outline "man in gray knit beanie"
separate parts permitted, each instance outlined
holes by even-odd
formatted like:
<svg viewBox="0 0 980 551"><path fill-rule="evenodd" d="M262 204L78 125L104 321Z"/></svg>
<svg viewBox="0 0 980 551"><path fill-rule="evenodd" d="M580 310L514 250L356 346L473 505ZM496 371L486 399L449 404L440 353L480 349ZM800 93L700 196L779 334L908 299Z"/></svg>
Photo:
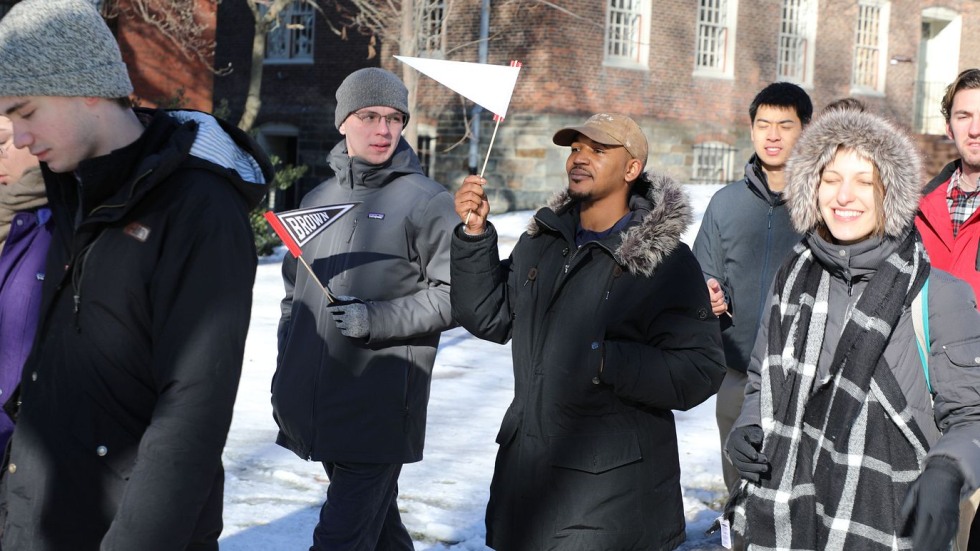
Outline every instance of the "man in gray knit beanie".
<svg viewBox="0 0 980 551"><path fill-rule="evenodd" d="M132 110L106 100L127 98L133 89L117 43L101 16L90 1L82 0L25 0L15 5L0 21L0 112L11 117L14 128L14 146L27 148L53 172L71 172L88 155L102 155L136 140L145 129ZM67 128L55 128L44 135L23 133L27 112L34 116L34 126L51 116L53 124L68 124L59 112L63 110L73 114L78 122L97 120L113 130L111 139L93 142L92 137L69 132Z"/></svg>
<svg viewBox="0 0 980 551"><path fill-rule="evenodd" d="M349 75L341 84L336 93L337 105L335 112L335 123L338 129L351 113L368 106L376 105L390 107L402 113L406 123L409 117L408 108L408 90L399 78L389 71L379 68L365 68L356 71Z"/></svg>
<svg viewBox="0 0 980 551"><path fill-rule="evenodd" d="M0 112L11 120L14 147L27 149L40 160L54 227L46 261L57 268L44 273L36 337L19 383L4 378L0 400L18 419L0 492L0 546L9 550L132 550L217 551L222 522L224 475L221 458L231 420L241 370L257 259L248 213L260 203L274 174L266 156L245 133L204 113L133 108L126 97L134 90L114 38L94 6L88 0L22 0L0 22Z"/></svg>
<svg viewBox="0 0 980 551"><path fill-rule="evenodd" d="M403 464L421 460L431 373L441 332L453 326L449 296L449 244L456 217L448 190L423 174L417 155L401 135L408 118L408 90L393 73L379 68L365 68L350 74L338 88L335 122L344 138L327 157L335 175L304 197L302 207L312 208L356 201L356 206L304 246L304 256L317 272L317 278L298 268L295 257L284 258L283 274L287 291L279 332L279 362L272 389L273 414L281 429L276 442L303 458L321 462L330 481L313 536L313 551L378 549L413 551L412 539L401 520L397 500L397 481ZM336 294L336 300L325 305L320 280Z"/></svg>
<svg viewBox="0 0 980 551"><path fill-rule="evenodd" d="M134 91L115 39L90 1L82 0L45 0L41 1L26 1L14 6L0 22L0 96L85 96L109 98L125 98Z"/></svg>

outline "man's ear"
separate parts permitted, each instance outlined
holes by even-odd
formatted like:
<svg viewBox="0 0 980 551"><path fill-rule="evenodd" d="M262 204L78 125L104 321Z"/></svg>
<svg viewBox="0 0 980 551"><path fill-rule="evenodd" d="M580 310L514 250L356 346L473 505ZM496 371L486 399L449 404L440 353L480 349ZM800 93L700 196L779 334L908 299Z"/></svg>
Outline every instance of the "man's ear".
<svg viewBox="0 0 980 551"><path fill-rule="evenodd" d="M625 175L625 179L628 183L632 181L639 177L643 169L642 163L637 159L633 158L628 161L627 168Z"/></svg>
<svg viewBox="0 0 980 551"><path fill-rule="evenodd" d="M341 134L345 136L346 134L346 128L345 130L346 121L340 125L338 129Z"/></svg>

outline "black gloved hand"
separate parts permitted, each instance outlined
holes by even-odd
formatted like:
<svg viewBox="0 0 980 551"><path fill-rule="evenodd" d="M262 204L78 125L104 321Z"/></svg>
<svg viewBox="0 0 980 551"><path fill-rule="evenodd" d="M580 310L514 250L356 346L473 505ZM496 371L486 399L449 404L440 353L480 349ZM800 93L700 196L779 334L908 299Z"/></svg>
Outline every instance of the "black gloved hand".
<svg viewBox="0 0 980 551"><path fill-rule="evenodd" d="M766 456L760 452L763 441L763 429L757 425L750 425L736 428L732 430L726 443L726 453L741 477L752 482L759 482L761 475L768 472L770 467Z"/></svg>
<svg viewBox="0 0 980 551"><path fill-rule="evenodd" d="M953 460L943 457L930 459L922 473L910 488L902 506L900 514L900 523L904 535L912 534L912 548L918 551L939 551L947 549L956 532L959 518L960 491L965 479Z"/></svg>
<svg viewBox="0 0 980 551"><path fill-rule="evenodd" d="M357 298L348 296L338 296L335 301L327 305L327 310L331 313L336 324L342 335L353 338L363 338L369 336L370 325L369 314L366 306L363 301Z"/></svg>

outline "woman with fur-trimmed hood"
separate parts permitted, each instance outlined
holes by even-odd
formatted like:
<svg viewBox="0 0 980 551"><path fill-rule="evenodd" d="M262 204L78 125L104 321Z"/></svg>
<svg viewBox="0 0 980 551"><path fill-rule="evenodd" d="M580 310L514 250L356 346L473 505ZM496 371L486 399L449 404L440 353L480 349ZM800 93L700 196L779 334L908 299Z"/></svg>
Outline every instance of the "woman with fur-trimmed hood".
<svg viewBox="0 0 980 551"><path fill-rule="evenodd" d="M845 110L824 114L805 131L789 162L788 201L794 226L805 236L776 276L750 364L745 404L725 448L744 480L729 504L736 528L750 548L833 549L913 549L923 551L946 549L957 527L959 501L980 484L980 391L980 320L969 285L931 266L913 222L921 188L919 153L910 138L887 121L869 113ZM923 321L929 350L917 348L914 322Z"/></svg>

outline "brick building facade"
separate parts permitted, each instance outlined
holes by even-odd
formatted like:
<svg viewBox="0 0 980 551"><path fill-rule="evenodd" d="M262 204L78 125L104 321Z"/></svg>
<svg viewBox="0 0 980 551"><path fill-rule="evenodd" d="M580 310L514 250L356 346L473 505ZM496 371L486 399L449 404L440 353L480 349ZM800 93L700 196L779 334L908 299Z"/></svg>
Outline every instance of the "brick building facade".
<svg viewBox="0 0 980 551"><path fill-rule="evenodd" d="M131 0L118 0L120 16L109 21L116 35L124 60L127 64L138 101L142 105L179 106L207 112L212 111L213 70L213 51L203 51L200 56L184 52L157 29L145 21L128 15L126 11ZM216 18L216 0L193 0L194 19L203 31L199 41L203 44L213 43L215 38Z"/></svg>
<svg viewBox="0 0 980 551"><path fill-rule="evenodd" d="M306 174L293 189L282 191L272 202L276 208L294 208L304 194L332 174L327 163L327 154L341 138L334 124L335 92L345 76L358 68L378 65L378 56L368 60L369 38L353 32L343 39L329 28L322 12L301 13L316 22L308 33L302 34L303 45L288 44L292 49L270 59L265 59L261 92L262 106L253 127L260 143L286 163L308 167ZM254 19L244 0L221 2L218 6L217 37L215 66L232 68L227 75L214 77L214 100L216 106L227 105L229 121L237 121L243 111L248 88L254 29Z"/></svg>
<svg viewBox="0 0 980 551"><path fill-rule="evenodd" d="M681 181L726 181L738 178L751 152L747 108L754 94L771 81L798 81L811 95L817 110L837 98L851 95L919 135L932 173L949 157L951 149L943 140L938 97L961 68L980 65L980 37L962 31L980 25L980 3L967 0L572 0L544 3L531 0L493 0L490 5L486 61L498 65L518 58L524 64L506 119L500 126L486 172L496 210L537 207L564 184L564 151L549 142L554 130L600 110L617 110L638 119L651 141L649 167ZM368 39L351 32L344 41L329 30L324 14L315 14L312 61L267 63L259 126L282 151L293 143L296 161L311 167L310 183L330 175L323 156L340 137L332 125L333 94L343 77L356 67L380 64L398 73L406 69L390 56L399 50L396 44L378 44L380 56L368 60ZM471 104L424 76L420 79L414 121L419 124L420 151L435 179L452 187L482 162L494 125L489 114L482 114L478 155L472 156L465 130ZM414 0L432 6L417 34L423 55L475 62L479 60L481 0ZM243 1L219 4L217 66L247 67L252 25ZM233 113L240 112L246 76L241 71L215 80L215 99L228 98ZM429 37L449 8L445 37Z"/></svg>

